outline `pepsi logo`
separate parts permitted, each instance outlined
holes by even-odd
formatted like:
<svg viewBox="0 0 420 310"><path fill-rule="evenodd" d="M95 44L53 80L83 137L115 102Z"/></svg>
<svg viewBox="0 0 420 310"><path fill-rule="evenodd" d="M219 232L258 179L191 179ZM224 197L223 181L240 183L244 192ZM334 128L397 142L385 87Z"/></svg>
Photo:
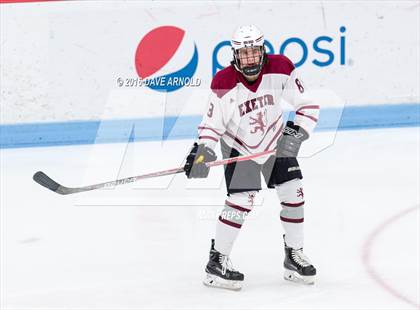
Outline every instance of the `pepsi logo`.
<svg viewBox="0 0 420 310"><path fill-rule="evenodd" d="M143 80L143 84L156 91L169 92L175 91L185 86L194 84L193 76L197 68L198 62L198 52L195 42L187 37L186 33L183 29L173 26L161 26L150 31L142 38L137 47L135 55L135 66L138 76Z"/></svg>

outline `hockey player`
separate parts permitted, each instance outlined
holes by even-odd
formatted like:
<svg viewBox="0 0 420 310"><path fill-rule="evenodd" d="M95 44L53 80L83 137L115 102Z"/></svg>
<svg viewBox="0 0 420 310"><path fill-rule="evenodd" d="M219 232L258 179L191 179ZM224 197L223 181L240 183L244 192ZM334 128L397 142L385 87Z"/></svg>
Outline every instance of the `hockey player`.
<svg viewBox="0 0 420 310"><path fill-rule="evenodd" d="M252 154L268 150L276 150L275 156L229 164L225 166L225 177L227 189L227 196L224 207L217 221L215 238L211 240L210 259L205 269L206 275L204 285L233 289L240 289L245 276L233 268L229 257L234 243L248 212L252 210L255 196L261 188L261 172L264 177L268 188L273 188L277 193L281 207L280 218L285 230L284 239L285 258L284 263L285 279L297 282L312 284L317 271L303 252L304 196L301 183L302 175L296 158L302 142L308 139L317 122L319 106L314 104L307 95L305 88L291 61L283 55L266 55L263 34L256 26L240 26L235 32L231 41L233 56L232 64L216 74L211 83L212 92L209 99L208 108L199 127L199 135L187 158L185 169L188 178L206 178L210 172L205 163L217 159L214 150L216 143L220 140L223 158ZM283 98L295 108L296 114L294 121L283 125L283 112L279 102Z"/></svg>

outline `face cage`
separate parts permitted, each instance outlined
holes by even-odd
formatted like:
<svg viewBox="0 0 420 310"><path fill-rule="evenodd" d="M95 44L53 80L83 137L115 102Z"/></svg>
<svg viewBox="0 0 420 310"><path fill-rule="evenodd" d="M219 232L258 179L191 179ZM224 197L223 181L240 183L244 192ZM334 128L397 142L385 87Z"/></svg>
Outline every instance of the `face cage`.
<svg viewBox="0 0 420 310"><path fill-rule="evenodd" d="M261 54L261 58L259 63L255 65L242 68L241 67L239 56L239 50L240 49L236 50L233 49L233 55L234 61L233 61L236 68L239 71L243 74L247 76L251 76L256 75L260 73L264 64L266 60L266 52L264 44L263 46L260 46Z"/></svg>

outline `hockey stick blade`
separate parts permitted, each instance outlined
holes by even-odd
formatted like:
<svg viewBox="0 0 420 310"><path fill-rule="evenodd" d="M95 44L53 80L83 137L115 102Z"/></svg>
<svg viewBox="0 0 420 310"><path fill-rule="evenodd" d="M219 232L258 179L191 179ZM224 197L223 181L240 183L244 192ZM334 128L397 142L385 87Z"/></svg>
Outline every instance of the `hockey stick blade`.
<svg viewBox="0 0 420 310"><path fill-rule="evenodd" d="M64 187L52 179L42 171L37 171L33 176L33 180L42 186L50 190L59 194L65 195L71 193L68 188Z"/></svg>
<svg viewBox="0 0 420 310"><path fill-rule="evenodd" d="M41 171L36 172L33 177L33 180L42 186L49 189L54 192L63 195L73 194L76 193L90 191L103 188L111 188L118 185L121 185L135 182L139 180L163 176L176 174L185 172L183 167L161 171L130 177L107 182L101 183L80 187L66 187L61 185L55 181L51 179L48 175Z"/></svg>

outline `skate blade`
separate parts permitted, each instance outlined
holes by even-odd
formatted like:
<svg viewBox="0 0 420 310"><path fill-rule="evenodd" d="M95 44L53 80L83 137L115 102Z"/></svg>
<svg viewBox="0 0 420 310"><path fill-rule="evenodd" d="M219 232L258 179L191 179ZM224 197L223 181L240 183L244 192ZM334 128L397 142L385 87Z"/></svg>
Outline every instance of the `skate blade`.
<svg viewBox="0 0 420 310"><path fill-rule="evenodd" d="M315 282L315 275L311 276L303 276L298 273L298 272L290 270L285 270L284 275L284 279L290 281L297 283L308 285L313 285Z"/></svg>
<svg viewBox="0 0 420 310"><path fill-rule="evenodd" d="M211 274L207 274L206 277L203 282L204 285L210 287L219 288L237 291L241 290L242 286L242 281L237 281L227 280Z"/></svg>

